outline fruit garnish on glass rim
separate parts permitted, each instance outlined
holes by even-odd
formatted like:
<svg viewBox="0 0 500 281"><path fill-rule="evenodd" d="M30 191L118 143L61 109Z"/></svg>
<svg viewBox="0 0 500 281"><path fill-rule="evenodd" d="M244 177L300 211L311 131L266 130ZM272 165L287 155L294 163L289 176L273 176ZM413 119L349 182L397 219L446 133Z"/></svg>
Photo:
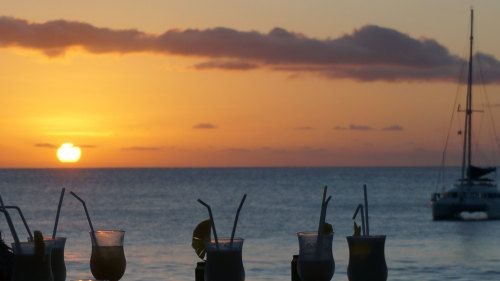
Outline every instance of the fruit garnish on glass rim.
<svg viewBox="0 0 500 281"><path fill-rule="evenodd" d="M204 260L206 253L205 243L211 239L211 221L209 220L204 220L197 225L193 232L192 241L192 247L200 258L200 259Z"/></svg>
<svg viewBox="0 0 500 281"><path fill-rule="evenodd" d="M45 257L45 244L42 233L40 231L36 230L35 232L34 230L34 245L35 243L34 255L38 260L43 261Z"/></svg>
<svg viewBox="0 0 500 281"><path fill-rule="evenodd" d="M353 221L354 225L354 232L353 236L361 236L361 226L358 226L355 221L354 223Z"/></svg>
<svg viewBox="0 0 500 281"><path fill-rule="evenodd" d="M333 229L332 225L326 222L325 221L323 232L323 234L328 234L333 233Z"/></svg>

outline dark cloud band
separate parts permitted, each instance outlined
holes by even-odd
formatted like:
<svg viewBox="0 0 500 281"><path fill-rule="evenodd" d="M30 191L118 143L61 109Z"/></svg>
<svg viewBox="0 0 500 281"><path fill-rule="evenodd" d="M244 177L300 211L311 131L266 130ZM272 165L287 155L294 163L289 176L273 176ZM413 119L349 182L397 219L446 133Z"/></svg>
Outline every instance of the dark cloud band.
<svg viewBox="0 0 500 281"><path fill-rule="evenodd" d="M228 28L200 29L172 29L160 34L151 34L133 29L123 30L96 27L86 23L61 20L37 23L10 17L0 17L0 47L19 47L39 50L50 56L60 56L73 47L79 47L91 53L123 53L146 52L167 55L193 56L208 59L208 61L194 66L195 69L205 70L209 69L248 70L260 67L278 71L301 72L312 72L331 79L348 78L364 81L382 80L387 81L456 81L461 67L465 61L449 53L448 49L432 39L416 39L396 30L373 25L369 25L334 39L317 39L276 27L267 34L254 31L239 31ZM489 73L483 82L492 83L500 83L500 63L494 56L478 53L475 58L483 63L483 73Z"/></svg>

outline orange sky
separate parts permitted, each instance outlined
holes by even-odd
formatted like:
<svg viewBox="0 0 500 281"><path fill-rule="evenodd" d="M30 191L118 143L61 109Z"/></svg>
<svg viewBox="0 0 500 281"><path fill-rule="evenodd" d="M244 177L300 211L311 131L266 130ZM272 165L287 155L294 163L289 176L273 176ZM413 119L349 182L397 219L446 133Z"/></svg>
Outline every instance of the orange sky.
<svg viewBox="0 0 500 281"><path fill-rule="evenodd" d="M5 4L0 14L0 91L2 108L0 112L0 167L137 167L274 166L393 166L439 165L457 88L458 75L467 47L469 5L462 1L443 1L453 5L439 13L434 10L434 1L400 4L407 1L382 1L393 10L365 7L356 1L341 1L335 4L322 1L272 2L256 1L252 7L221 0L211 6L193 1L110 1L88 1L68 4L50 0L43 8L37 1L23 1ZM492 1L473 1L477 16L476 34L478 49L489 56L481 57L491 72L499 73L500 42L495 37L499 4ZM82 157L78 163L58 163L56 149L66 141L82 148ZM491 105L500 104L497 92L500 75L486 76ZM493 115L498 119L498 109L492 107ZM461 139L454 132L452 138Z"/></svg>

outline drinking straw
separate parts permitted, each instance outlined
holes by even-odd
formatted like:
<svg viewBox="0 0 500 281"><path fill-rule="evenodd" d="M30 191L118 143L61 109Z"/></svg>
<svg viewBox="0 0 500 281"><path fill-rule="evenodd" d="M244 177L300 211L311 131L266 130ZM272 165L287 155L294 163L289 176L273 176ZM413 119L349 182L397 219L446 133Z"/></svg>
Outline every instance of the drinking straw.
<svg viewBox="0 0 500 281"><path fill-rule="evenodd" d="M320 214L320 218L318 226L318 235L321 232L322 228L322 216L324 205L324 204L326 197L327 190L327 186L324 186L323 194L322 199Z"/></svg>
<svg viewBox="0 0 500 281"><path fill-rule="evenodd" d="M86 205L85 201L83 200L79 197L73 192L71 190L70 194L74 196L75 198L81 202L84 208L86 215L91 231L91 237L93 240L95 246L98 246L96 237L95 236L94 229L92 224L91 221Z"/></svg>
<svg viewBox="0 0 500 281"><path fill-rule="evenodd" d="M5 209L16 209L18 212L28 233L29 237L29 241L33 241L33 236L29 227L21 210L18 206L4 206Z"/></svg>
<svg viewBox="0 0 500 281"><path fill-rule="evenodd" d="M326 218L326 213L329 200L330 202L331 196L329 196L324 202L322 205L320 217L320 222L318 230L318 235L322 235L324 231L324 227Z"/></svg>
<svg viewBox="0 0 500 281"><path fill-rule="evenodd" d="M20 249L20 243L17 233L13 224L10 216L4 205L1 195L0 196L0 203L1 207L0 211L4 213L7 222L14 240L16 248L19 249Z"/></svg>
<svg viewBox="0 0 500 281"><path fill-rule="evenodd" d="M365 229L365 219L363 209L363 205L361 204L359 204L356 209L354 214L352 218L354 220L356 217L358 213L358 211L360 211L362 224L362 230L363 236L366 236Z"/></svg>
<svg viewBox="0 0 500 281"><path fill-rule="evenodd" d="M200 199L196 200L203 205L208 209L209 216L211 221L212 228L214 233L214 237L217 250L219 248L217 234L216 235L216 230L212 213L210 206L204 202Z"/></svg>
<svg viewBox="0 0 500 281"><path fill-rule="evenodd" d="M367 191L366 184L363 185L364 193L364 204L365 210L366 228L366 235L369 236L369 223L368 208L368 204Z"/></svg>
<svg viewBox="0 0 500 281"><path fill-rule="evenodd" d="M237 224L238 219L240 211L244 202L246 198L247 194L244 194L244 195L237 210L237 211L234 222L231 237L230 244L230 248L232 248L233 241Z"/></svg>
<svg viewBox="0 0 500 281"><path fill-rule="evenodd" d="M331 198L331 196L330 196L325 200L327 190L327 186L324 187L320 215L320 219L318 229L318 235L322 235L324 230L324 226L326 217L326 213L327 205L329 201Z"/></svg>
<svg viewBox="0 0 500 281"><path fill-rule="evenodd" d="M56 215L54 228L53 231L52 239L55 239L56 235L57 228L58 224L59 217L61 208L64 195L65 191L65 188L62 188L61 194L60 197L57 211Z"/></svg>

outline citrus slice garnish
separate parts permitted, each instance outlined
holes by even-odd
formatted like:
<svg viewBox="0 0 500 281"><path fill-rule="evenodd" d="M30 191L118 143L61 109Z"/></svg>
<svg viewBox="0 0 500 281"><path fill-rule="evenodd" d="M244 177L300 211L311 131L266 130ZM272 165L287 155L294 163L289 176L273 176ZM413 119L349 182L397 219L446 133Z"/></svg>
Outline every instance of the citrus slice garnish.
<svg viewBox="0 0 500 281"><path fill-rule="evenodd" d="M354 232L353 236L361 236L361 227L356 224L356 222L352 222L354 223Z"/></svg>
<svg viewBox="0 0 500 281"><path fill-rule="evenodd" d="M324 223L323 234L328 234L333 233L333 229L332 225L326 222Z"/></svg>
<svg viewBox="0 0 500 281"><path fill-rule="evenodd" d="M42 233L40 231L36 230L35 232L34 230L34 245L35 243L34 255L39 261L43 261L43 260L45 256L45 244Z"/></svg>
<svg viewBox="0 0 500 281"><path fill-rule="evenodd" d="M206 254L206 250L205 245L206 241L210 241L211 237L211 221L209 220L204 220L197 225L193 232L192 242L192 246L198 256L203 260Z"/></svg>

